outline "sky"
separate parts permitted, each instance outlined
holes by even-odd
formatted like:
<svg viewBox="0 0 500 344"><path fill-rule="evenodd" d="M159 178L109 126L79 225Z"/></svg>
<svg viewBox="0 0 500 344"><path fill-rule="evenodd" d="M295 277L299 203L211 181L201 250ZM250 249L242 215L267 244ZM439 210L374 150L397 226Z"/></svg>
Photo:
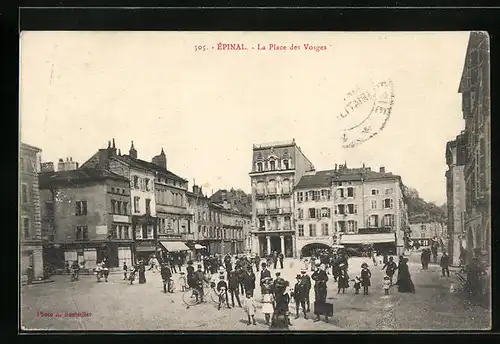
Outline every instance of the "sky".
<svg viewBox="0 0 500 344"><path fill-rule="evenodd" d="M445 143L455 138L464 127L458 90L469 34L465 32L143 32L25 32L21 34L20 61L20 134L22 142L41 148L43 162L70 157L81 164L113 138L123 154L127 154L132 140L140 158L149 161L164 148L167 158L167 168L188 180L191 188L194 179L209 195L221 188L240 188L249 193L252 159L252 144L294 139L317 170L332 169L336 163L347 163L348 167L370 166L374 171L383 165L387 171L400 175L405 185L416 188L425 200L442 204L446 201L445 164ZM394 103L385 127L374 137L352 148L342 148L341 137L346 124L337 117L345 107L345 97L354 89L371 90L375 82L390 80L393 85ZM219 44L244 44L248 51L217 50ZM359 119L369 114L370 109L365 103L355 111ZM258 50L258 44L267 48L273 43L287 50ZM324 51L307 50L304 45L324 46ZM195 46L205 46L206 50L195 51ZM299 46L299 50L290 50L291 45Z"/></svg>

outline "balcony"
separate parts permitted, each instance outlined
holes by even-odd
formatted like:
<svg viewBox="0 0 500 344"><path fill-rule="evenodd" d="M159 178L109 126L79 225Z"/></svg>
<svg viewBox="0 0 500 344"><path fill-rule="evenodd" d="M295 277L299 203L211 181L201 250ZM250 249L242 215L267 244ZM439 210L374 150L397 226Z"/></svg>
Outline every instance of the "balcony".
<svg viewBox="0 0 500 344"><path fill-rule="evenodd" d="M114 214L113 216L112 214L112 220L113 222L126 223L131 223L131 221L130 216L124 215L118 215Z"/></svg>

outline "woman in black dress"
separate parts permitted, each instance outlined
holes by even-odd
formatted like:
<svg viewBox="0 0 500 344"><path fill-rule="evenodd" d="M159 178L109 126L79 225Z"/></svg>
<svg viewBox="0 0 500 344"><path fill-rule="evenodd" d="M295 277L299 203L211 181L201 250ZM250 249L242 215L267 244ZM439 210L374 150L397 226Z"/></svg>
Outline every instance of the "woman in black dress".
<svg viewBox="0 0 500 344"><path fill-rule="evenodd" d="M139 265L139 272L138 270L139 278L139 284L143 284L146 283L145 270L145 265L144 261L141 261Z"/></svg>
<svg viewBox="0 0 500 344"><path fill-rule="evenodd" d="M413 283L411 279L411 277L407 263L408 259L401 256L399 257L398 276L396 284L397 286L398 284L398 292L405 293L415 293L415 288Z"/></svg>
<svg viewBox="0 0 500 344"><path fill-rule="evenodd" d="M328 277L326 271L326 265L322 265L318 268L317 266L311 277L315 282L314 291L315 289L315 307L314 312L318 318L314 322L320 321L320 316L323 312L325 308L326 301L327 295L327 285ZM329 315L325 314L325 321L328 322L328 316Z"/></svg>

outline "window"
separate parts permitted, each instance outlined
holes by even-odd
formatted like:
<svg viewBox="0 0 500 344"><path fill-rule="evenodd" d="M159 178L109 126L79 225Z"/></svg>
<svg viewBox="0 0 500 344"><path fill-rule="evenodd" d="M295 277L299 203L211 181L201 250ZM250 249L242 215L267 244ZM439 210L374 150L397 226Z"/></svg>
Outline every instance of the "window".
<svg viewBox="0 0 500 344"><path fill-rule="evenodd" d="M88 227L86 226L77 226L76 229L76 234L77 240L88 240Z"/></svg>
<svg viewBox="0 0 500 344"><path fill-rule="evenodd" d="M128 202L123 202L123 214L126 215L128 214Z"/></svg>
<svg viewBox="0 0 500 344"><path fill-rule="evenodd" d="M54 215L54 203L52 202L47 202L45 203L46 213L49 218L52 218Z"/></svg>
<svg viewBox="0 0 500 344"><path fill-rule="evenodd" d="M323 223L322 226L322 236L328 236L329 234L329 227L327 223Z"/></svg>
<svg viewBox="0 0 500 344"><path fill-rule="evenodd" d="M345 197L344 194L344 189L342 188L338 188L340 189L337 189L338 196L341 198Z"/></svg>
<svg viewBox="0 0 500 344"><path fill-rule="evenodd" d="M127 226L123 226L123 239L129 239L129 227Z"/></svg>
<svg viewBox="0 0 500 344"><path fill-rule="evenodd" d="M270 170L274 171L276 167L275 165L275 161L270 161Z"/></svg>
<svg viewBox="0 0 500 344"><path fill-rule="evenodd" d="M309 218L314 219L312 218L316 218L316 209L314 208L309 208Z"/></svg>
<svg viewBox="0 0 500 344"><path fill-rule="evenodd" d="M379 194L379 190L377 189L372 189L371 192L372 195L378 195Z"/></svg>
<svg viewBox="0 0 500 344"><path fill-rule="evenodd" d="M348 187L347 190L347 197L354 197L354 188L352 187Z"/></svg>
<svg viewBox="0 0 500 344"><path fill-rule="evenodd" d="M309 193L308 192L304 192L305 196L305 201L307 202L309 199Z"/></svg>
<svg viewBox="0 0 500 344"><path fill-rule="evenodd" d="M112 194L113 193L115 193L115 189L113 186L111 189Z"/></svg>
<svg viewBox="0 0 500 344"><path fill-rule="evenodd" d="M337 222L338 226L338 229L340 233L344 233L346 229L346 225L345 221L339 221Z"/></svg>
<svg viewBox="0 0 500 344"><path fill-rule="evenodd" d="M298 192L297 195L297 202L303 202L304 196L303 197L303 192Z"/></svg>
<svg viewBox="0 0 500 344"><path fill-rule="evenodd" d="M376 200L372 200L371 203L371 209L376 209L377 207L377 202Z"/></svg>
<svg viewBox="0 0 500 344"><path fill-rule="evenodd" d="M283 160L283 163L284 169L288 170L289 168L289 161L287 160Z"/></svg>
<svg viewBox="0 0 500 344"><path fill-rule="evenodd" d="M309 224L309 236L311 237L315 237L316 235L316 224Z"/></svg>
<svg viewBox="0 0 500 344"><path fill-rule="evenodd" d="M353 204L348 204L347 207L347 213L350 214L357 214L357 205Z"/></svg>
<svg viewBox="0 0 500 344"><path fill-rule="evenodd" d="M383 218L383 225L387 227L393 227L394 225L394 215L392 214L385 214Z"/></svg>
<svg viewBox="0 0 500 344"><path fill-rule="evenodd" d="M121 214L122 212L122 203L121 201L117 201L117 204L116 209L118 214Z"/></svg>
<svg viewBox="0 0 500 344"><path fill-rule="evenodd" d="M426 228L425 224L422 224L421 227L421 231L425 231L426 229Z"/></svg>
<svg viewBox="0 0 500 344"><path fill-rule="evenodd" d="M109 238L116 239L117 237L117 232L118 230L117 225L113 225L112 224L111 229L108 235Z"/></svg>
<svg viewBox="0 0 500 344"><path fill-rule="evenodd" d="M328 208L325 207L321 209L321 217L323 217L330 218L331 216L331 210L332 209Z"/></svg>
<svg viewBox="0 0 500 344"><path fill-rule="evenodd" d="M393 192L393 188L386 188L385 190L385 194L388 195L392 194Z"/></svg>
<svg viewBox="0 0 500 344"><path fill-rule="evenodd" d="M378 227L378 215L371 215L369 218L369 227Z"/></svg>
<svg viewBox="0 0 500 344"><path fill-rule="evenodd" d="M112 214L116 214L116 202L115 200L111 200L111 212Z"/></svg>
<svg viewBox="0 0 500 344"><path fill-rule="evenodd" d="M318 201L320 200L320 191L314 191L313 198L313 200Z"/></svg>
<svg viewBox="0 0 500 344"><path fill-rule="evenodd" d="M331 194L330 190L321 190L321 198L322 200L326 200L329 201L331 196Z"/></svg>
<svg viewBox="0 0 500 344"><path fill-rule="evenodd" d="M426 236L426 234L422 232L421 234L421 238L425 238Z"/></svg>
<svg viewBox="0 0 500 344"><path fill-rule="evenodd" d="M257 170L258 172L262 172L262 163L260 162L258 163L257 164Z"/></svg>
<svg viewBox="0 0 500 344"><path fill-rule="evenodd" d="M77 201L76 204L76 216L87 215L87 201Z"/></svg>
<svg viewBox="0 0 500 344"><path fill-rule="evenodd" d="M139 180L138 176L134 176L133 179L133 185L135 189L138 189L139 187Z"/></svg>
<svg viewBox="0 0 500 344"><path fill-rule="evenodd" d="M24 217L22 223L23 228L24 238L29 238L30 236L30 222L28 217Z"/></svg>
<svg viewBox="0 0 500 344"><path fill-rule="evenodd" d="M146 213L149 214L151 213L151 199L145 199Z"/></svg>
<svg viewBox="0 0 500 344"><path fill-rule="evenodd" d="M351 220L350 219L347 223L347 232L350 233L355 233L357 230L357 221Z"/></svg>
<svg viewBox="0 0 500 344"><path fill-rule="evenodd" d="M393 208L393 200L391 199L384 199L384 208L386 209Z"/></svg>
<svg viewBox="0 0 500 344"><path fill-rule="evenodd" d="M138 196L134 197L134 213L140 213L140 207L139 203L140 201L140 197L136 197Z"/></svg>
<svg viewBox="0 0 500 344"><path fill-rule="evenodd" d="M345 205L343 204L339 204L338 207L338 214L344 214L346 213L345 209Z"/></svg>
<svg viewBox="0 0 500 344"><path fill-rule="evenodd" d="M28 203L28 188L27 184L22 184L22 202L24 203Z"/></svg>
<svg viewBox="0 0 500 344"><path fill-rule="evenodd" d="M150 188L151 184L150 186L150 179L146 178L145 181L145 187L146 191L151 191Z"/></svg>
<svg viewBox="0 0 500 344"><path fill-rule="evenodd" d="M303 209L299 208L298 211L298 219L303 219L304 215L303 213Z"/></svg>

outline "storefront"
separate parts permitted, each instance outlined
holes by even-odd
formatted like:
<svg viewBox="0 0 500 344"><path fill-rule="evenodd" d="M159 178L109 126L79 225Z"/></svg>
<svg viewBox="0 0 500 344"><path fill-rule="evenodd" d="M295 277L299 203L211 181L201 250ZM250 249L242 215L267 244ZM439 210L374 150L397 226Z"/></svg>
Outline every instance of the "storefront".
<svg viewBox="0 0 500 344"><path fill-rule="evenodd" d="M137 262L142 259L148 261L151 257L155 255L157 248L156 241L154 240L143 240L145 241L140 241L136 242L135 247L135 262Z"/></svg>
<svg viewBox="0 0 500 344"><path fill-rule="evenodd" d="M392 255L398 254L397 250L396 235L395 233L372 233L370 234L341 234L340 240L340 244L345 246L347 250L349 248L362 252L367 246L371 246L376 251L382 254L386 253Z"/></svg>
<svg viewBox="0 0 500 344"><path fill-rule="evenodd" d="M159 241L159 246L162 250L163 257L166 257L168 255L180 258L184 263L188 259L192 258L191 250L184 242L178 241Z"/></svg>

